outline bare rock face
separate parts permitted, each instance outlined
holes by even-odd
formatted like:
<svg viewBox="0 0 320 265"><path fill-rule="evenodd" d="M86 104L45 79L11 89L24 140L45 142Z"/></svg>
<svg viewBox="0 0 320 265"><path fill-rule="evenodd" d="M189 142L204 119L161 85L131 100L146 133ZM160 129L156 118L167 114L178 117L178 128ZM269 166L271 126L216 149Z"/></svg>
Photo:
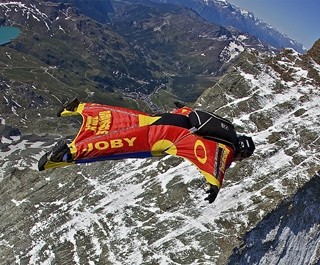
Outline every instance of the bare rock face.
<svg viewBox="0 0 320 265"><path fill-rule="evenodd" d="M242 246L234 249L234 253L228 260L228 264L314 264L319 264L320 260L319 252L320 250L319 246L320 230L319 231L320 215L318 209L320 201L320 179L318 173L304 186L296 193L293 199L285 200L273 211L269 214L251 231L244 237Z"/></svg>
<svg viewBox="0 0 320 265"><path fill-rule="evenodd" d="M11 126L3 124L0 124L0 136L5 137L3 138L11 139L11 137L18 136L22 135L21 134L18 128L15 128Z"/></svg>

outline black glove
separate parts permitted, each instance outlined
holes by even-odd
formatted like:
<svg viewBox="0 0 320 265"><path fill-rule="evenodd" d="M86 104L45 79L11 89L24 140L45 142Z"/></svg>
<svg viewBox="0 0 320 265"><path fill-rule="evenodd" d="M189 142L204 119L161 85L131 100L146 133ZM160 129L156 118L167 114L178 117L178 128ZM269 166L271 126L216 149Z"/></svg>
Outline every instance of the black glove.
<svg viewBox="0 0 320 265"><path fill-rule="evenodd" d="M210 184L209 185L209 189L207 190L206 191L207 194L210 194L204 199L207 200L210 204L214 202L218 194L219 190L217 186Z"/></svg>

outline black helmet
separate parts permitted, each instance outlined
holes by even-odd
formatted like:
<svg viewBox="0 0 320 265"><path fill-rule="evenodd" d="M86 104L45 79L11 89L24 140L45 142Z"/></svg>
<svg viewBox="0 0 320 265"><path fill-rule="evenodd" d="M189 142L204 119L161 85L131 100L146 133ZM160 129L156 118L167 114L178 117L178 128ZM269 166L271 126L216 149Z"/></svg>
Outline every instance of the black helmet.
<svg viewBox="0 0 320 265"><path fill-rule="evenodd" d="M253 153L255 149L255 146L253 141L251 137L243 136L239 136L238 139L238 146L236 152L236 156L241 157L239 158L244 159L250 157Z"/></svg>

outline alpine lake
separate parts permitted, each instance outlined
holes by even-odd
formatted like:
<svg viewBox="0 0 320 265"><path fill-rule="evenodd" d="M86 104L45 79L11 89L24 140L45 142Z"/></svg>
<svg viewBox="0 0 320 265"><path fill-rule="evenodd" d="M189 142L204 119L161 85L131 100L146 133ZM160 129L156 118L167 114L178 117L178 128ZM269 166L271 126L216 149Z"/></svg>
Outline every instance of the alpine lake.
<svg viewBox="0 0 320 265"><path fill-rule="evenodd" d="M4 27L0 27L0 46L6 44L10 42L14 39L19 36L20 32L21 32L19 28L15 27L5 26Z"/></svg>

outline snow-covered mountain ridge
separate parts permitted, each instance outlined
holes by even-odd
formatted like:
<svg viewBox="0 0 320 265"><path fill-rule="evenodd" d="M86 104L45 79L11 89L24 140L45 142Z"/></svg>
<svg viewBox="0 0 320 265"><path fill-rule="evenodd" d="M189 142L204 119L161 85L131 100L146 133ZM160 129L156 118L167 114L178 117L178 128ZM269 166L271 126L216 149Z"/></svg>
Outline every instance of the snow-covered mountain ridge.
<svg viewBox="0 0 320 265"><path fill-rule="evenodd" d="M220 80L219 84L207 91L197 103L201 106L205 106L211 102L213 110L226 114L235 113L241 118L235 120L240 130L252 132L257 145L256 155L243 172L240 167L235 171L230 171L228 176L232 181L231 188L237 187L241 184L242 190L236 192L236 200L249 218L244 221L243 227L259 219L259 215L263 216L288 196L288 199L300 187L319 171L319 137L317 131L320 125L319 120L319 97L318 80L313 78L315 70L319 78L319 65L309 58L289 50L271 59L272 63L261 64L254 59L254 64L248 55L231 74ZM314 226L311 231L303 225L292 227L293 221L288 220L288 227L283 227L287 232L283 231L280 238L270 239L269 243L264 243L264 235L273 230L277 225L286 226L281 223L281 216L286 215L284 207L283 212L279 209L275 211L274 215L278 215L280 223L264 221L245 239L245 243L231 260L229 264L288 264L293 261L297 264L319 264L319 244L319 226L313 221ZM317 207L318 190L313 189L314 193L310 192L309 197L314 196L316 200L311 202L308 198L299 197L302 204L308 207ZM304 213L296 209L295 213L300 215L291 214L290 219L305 218ZM290 247L299 249L300 259L296 259L296 251L290 251L289 246L284 243L290 241ZM305 215L314 215L314 220L319 218L315 211L311 212L305 211ZM294 240L304 238L305 249ZM317 174L312 182L319 184L319 178ZM318 41L309 53L319 48ZM226 90L231 91L222 97L221 93ZM299 233L299 237L291 237L292 233ZM306 61L311 61L310 65L306 68ZM229 79L238 74L240 78ZM304 223L309 226L309 221ZM291 228L296 231L290 232ZM243 86L243 79L246 80Z"/></svg>
<svg viewBox="0 0 320 265"><path fill-rule="evenodd" d="M227 1L215 0L153 0L153 1L178 4L187 6L193 9L209 22L215 23L227 27L232 27L256 37L263 42L277 49L288 48L292 48L301 53L306 52L306 49L300 44L279 31L275 28L258 18L251 12L241 9Z"/></svg>

